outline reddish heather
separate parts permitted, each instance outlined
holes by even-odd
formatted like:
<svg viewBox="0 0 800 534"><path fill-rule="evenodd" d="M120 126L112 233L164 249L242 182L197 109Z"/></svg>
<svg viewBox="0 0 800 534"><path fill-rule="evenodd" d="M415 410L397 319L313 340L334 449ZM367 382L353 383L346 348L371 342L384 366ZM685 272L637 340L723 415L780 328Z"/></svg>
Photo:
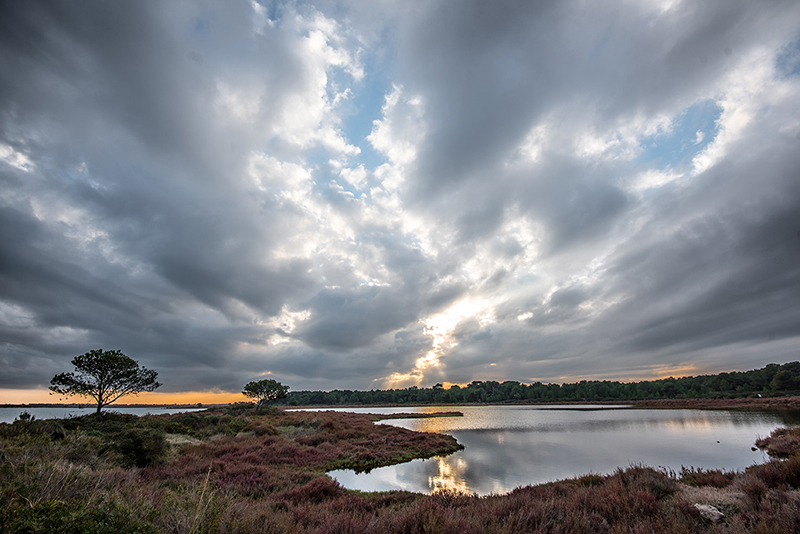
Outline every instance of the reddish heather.
<svg viewBox="0 0 800 534"><path fill-rule="evenodd" d="M142 471L142 478L147 481L166 481L181 483L196 481L210 472L216 487L250 496L261 496L283 490L295 489L323 475L326 470L348 468L362 471L407 460L451 453L462 448L452 437L436 434L415 432L387 425L374 425L375 416L332 412L288 412L254 418L245 430L245 435L226 437L184 447L179 458L170 464L152 467Z"/></svg>

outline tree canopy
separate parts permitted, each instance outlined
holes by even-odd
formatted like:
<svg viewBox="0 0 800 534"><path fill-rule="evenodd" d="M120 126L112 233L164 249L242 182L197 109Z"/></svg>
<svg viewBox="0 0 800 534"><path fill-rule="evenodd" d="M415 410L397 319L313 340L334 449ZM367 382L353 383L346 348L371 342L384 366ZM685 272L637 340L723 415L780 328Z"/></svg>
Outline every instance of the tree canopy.
<svg viewBox="0 0 800 534"><path fill-rule="evenodd" d="M138 362L127 356L119 350L105 351L97 349L75 357L71 362L75 367L75 372L57 374L51 381L50 390L59 394L69 396L75 395L92 397L97 403L97 416L100 417L101 409L126 395L134 395L144 391L152 391L161 386L156 380L158 373L140 366Z"/></svg>
<svg viewBox="0 0 800 534"><path fill-rule="evenodd" d="M414 386L403 389L396 389L361 391L345 390L321 391L293 391L280 403L293 406L318 405L422 404L525 402L545 402L618 401L648 399L698 398L724 398L790 395L800 395L800 362L794 361L782 365L770 364L763 368L740 372L728 372L717 374L634 382L583 380L579 382L559 384L546 384L539 382L527 384L516 381L474 381L463 386L453 385L446 390L440 383L428 388Z"/></svg>
<svg viewBox="0 0 800 534"><path fill-rule="evenodd" d="M258 381L252 381L244 386L242 393L246 396L257 400L257 409L267 402L277 399L286 397L289 389L289 387L281 384L281 383L271 379L265 379Z"/></svg>

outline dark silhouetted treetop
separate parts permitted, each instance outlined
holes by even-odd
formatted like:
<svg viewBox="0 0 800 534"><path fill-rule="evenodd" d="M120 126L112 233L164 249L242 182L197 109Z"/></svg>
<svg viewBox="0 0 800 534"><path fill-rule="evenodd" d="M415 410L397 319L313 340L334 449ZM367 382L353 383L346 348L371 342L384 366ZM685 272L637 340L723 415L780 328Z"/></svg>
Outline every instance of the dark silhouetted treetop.
<svg viewBox="0 0 800 534"><path fill-rule="evenodd" d="M292 391L281 404L294 406L317 405L422 404L529 402L560 402L645 400L654 399L719 398L796 395L800 394L800 362L795 361L780 365L770 364L763 368L740 372L727 372L716 375L706 375L635 382L583 380L575 383L553 384L544 384L540 382L525 384L515 381L496 382L476 380L462 387L454 385L445 390L441 383L429 388L412 387L401 389L360 391L344 390L322 391Z"/></svg>
<svg viewBox="0 0 800 534"><path fill-rule="evenodd" d="M97 349L75 357L71 363L76 367L74 372L57 374L51 381L50 390L61 395L71 396L75 395L92 397L96 402L98 419L102 408L127 395L135 395L141 392L154 390L162 385L156 381L158 373L140 366L137 362L118 350L108 351Z"/></svg>
<svg viewBox="0 0 800 534"><path fill-rule="evenodd" d="M277 399L286 397L289 387L281 384L281 383L271 379L265 379L258 381L252 381L244 386L242 393L246 396L257 400L257 410L265 403Z"/></svg>

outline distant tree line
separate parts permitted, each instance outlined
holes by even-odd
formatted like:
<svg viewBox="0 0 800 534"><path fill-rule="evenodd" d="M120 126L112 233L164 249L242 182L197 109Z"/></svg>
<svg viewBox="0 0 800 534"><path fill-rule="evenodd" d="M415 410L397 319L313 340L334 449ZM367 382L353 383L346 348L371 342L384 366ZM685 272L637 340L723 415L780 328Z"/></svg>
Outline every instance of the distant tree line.
<svg viewBox="0 0 800 534"><path fill-rule="evenodd" d="M779 396L800 394L800 362L792 362L782 365L770 364L761 369L700 376L625 383L614 381L583 381L566 384L544 384L540 382L526 384L515 381L474 381L464 387L455 385L447 389L438 384L430 388L419 388L415 386L403 389L359 391L347 390L319 391L293 391L276 403L293 406L314 405L428 404L528 402L581 401L612 401L681 398L726 398L764 396Z"/></svg>

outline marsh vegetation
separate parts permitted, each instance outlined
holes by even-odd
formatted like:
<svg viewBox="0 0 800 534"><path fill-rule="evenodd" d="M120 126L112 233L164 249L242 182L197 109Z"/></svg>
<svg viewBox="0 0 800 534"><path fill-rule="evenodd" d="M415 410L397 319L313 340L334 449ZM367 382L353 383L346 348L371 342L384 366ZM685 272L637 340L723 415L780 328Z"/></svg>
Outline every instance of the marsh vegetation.
<svg viewBox="0 0 800 534"><path fill-rule="evenodd" d="M109 414L100 421L91 416L58 421L41 421L24 418L0 426L0 529L4 532L173 532L177 533L338 532L459 532L788 532L800 530L800 431L783 429L757 443L773 457L768 463L735 473L690 468L679 472L634 465L606 475L589 475L548 484L519 488L505 495L479 496L449 492L427 495L405 492L363 493L344 489L324 473L333 468L367 469L415 458L446 454L461 447L449 436L375 424L378 416L329 412L255 412L250 405L238 405L225 410L143 417ZM715 507L723 516L714 520L697 504Z"/></svg>

